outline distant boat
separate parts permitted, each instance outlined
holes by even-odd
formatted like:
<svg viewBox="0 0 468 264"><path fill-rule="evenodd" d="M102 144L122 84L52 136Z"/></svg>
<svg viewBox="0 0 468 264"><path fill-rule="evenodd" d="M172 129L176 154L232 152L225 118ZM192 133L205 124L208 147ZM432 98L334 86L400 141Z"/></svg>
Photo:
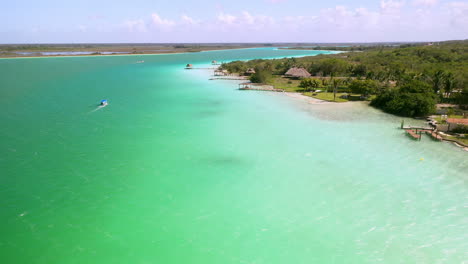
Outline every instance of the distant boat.
<svg viewBox="0 0 468 264"><path fill-rule="evenodd" d="M108 101L106 100L101 100L100 105L101 106L103 107L108 105Z"/></svg>
<svg viewBox="0 0 468 264"><path fill-rule="evenodd" d="M140 60L142 61L138 61L135 63L144 63L144 60Z"/></svg>

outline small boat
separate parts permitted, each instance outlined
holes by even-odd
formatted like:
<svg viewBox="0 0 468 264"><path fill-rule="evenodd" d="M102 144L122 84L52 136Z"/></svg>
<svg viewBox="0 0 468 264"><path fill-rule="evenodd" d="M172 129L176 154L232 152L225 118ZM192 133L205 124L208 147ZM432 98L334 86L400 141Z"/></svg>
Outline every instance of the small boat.
<svg viewBox="0 0 468 264"><path fill-rule="evenodd" d="M108 105L108 101L106 100L101 100L100 105L101 106L103 107Z"/></svg>
<svg viewBox="0 0 468 264"><path fill-rule="evenodd" d="M144 63L144 60L139 60L141 61L137 61L136 63Z"/></svg>

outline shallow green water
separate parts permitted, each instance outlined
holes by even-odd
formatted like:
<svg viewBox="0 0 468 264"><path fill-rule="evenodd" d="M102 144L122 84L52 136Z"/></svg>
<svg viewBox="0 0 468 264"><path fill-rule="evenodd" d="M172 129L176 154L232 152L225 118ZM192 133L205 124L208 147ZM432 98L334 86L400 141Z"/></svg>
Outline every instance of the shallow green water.
<svg viewBox="0 0 468 264"><path fill-rule="evenodd" d="M361 104L317 105L306 104L282 94L237 91L236 81L208 81L210 70L183 70L186 63L204 68L212 60L224 60L296 56L318 53L311 51L289 51L266 48L167 55L17 59L0 60L0 258L3 263L363 263L462 263L468 259L468 209L467 182L468 160L465 152L449 144L434 142L425 137L421 142L411 141L398 128L401 120ZM95 110L100 99L109 99L109 107Z"/></svg>

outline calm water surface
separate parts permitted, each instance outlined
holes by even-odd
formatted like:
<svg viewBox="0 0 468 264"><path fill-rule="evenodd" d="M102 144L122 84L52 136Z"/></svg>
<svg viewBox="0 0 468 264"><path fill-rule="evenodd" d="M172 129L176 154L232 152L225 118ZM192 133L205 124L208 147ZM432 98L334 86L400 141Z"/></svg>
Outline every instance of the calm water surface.
<svg viewBox="0 0 468 264"><path fill-rule="evenodd" d="M15 59L0 59L0 259L5 263L309 263L462 263L468 259L468 160L465 152L449 144L434 142L425 137L421 142L411 141L398 128L401 120L361 104L318 105L302 103L283 94L239 91L235 81L209 81L210 70L183 70L185 64L192 63L196 67L210 67L209 61L296 56L321 53L317 51L280 50L266 48L165 55ZM101 99L109 99L110 105L101 109L96 106Z"/></svg>

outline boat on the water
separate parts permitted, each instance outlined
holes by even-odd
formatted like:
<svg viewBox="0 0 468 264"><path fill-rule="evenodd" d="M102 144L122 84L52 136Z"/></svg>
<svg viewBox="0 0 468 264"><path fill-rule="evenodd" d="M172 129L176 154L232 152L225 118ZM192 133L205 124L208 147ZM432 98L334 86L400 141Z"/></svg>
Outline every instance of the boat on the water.
<svg viewBox="0 0 468 264"><path fill-rule="evenodd" d="M106 100L101 100L100 105L101 106L103 107L108 105L108 101Z"/></svg>

